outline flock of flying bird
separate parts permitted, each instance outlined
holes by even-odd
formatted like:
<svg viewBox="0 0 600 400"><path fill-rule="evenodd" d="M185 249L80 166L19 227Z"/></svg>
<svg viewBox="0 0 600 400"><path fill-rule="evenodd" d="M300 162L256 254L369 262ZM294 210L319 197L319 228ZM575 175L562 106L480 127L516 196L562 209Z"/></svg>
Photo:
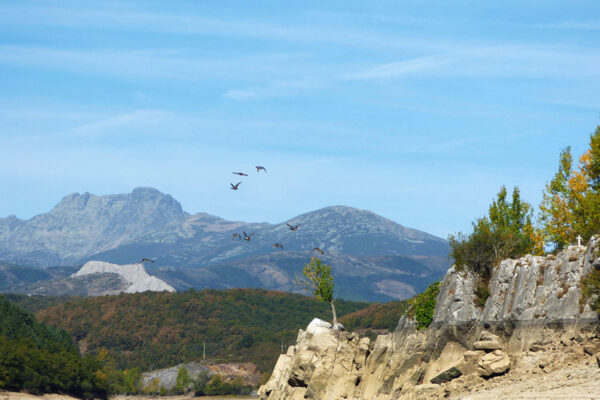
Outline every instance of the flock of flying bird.
<svg viewBox="0 0 600 400"><path fill-rule="evenodd" d="M242 232L244 236L243 239L249 242L253 239L252 238L255 233L251 233L249 236L246 232ZM286 224L291 231L297 231L302 224L299 224L295 226L288 224ZM241 181L236 184L230 183L231 187L230 190L238 190L239 186L242 182ZM232 240L239 239L237 240L242 240L241 234L237 233L232 233ZM267 173L266 169L262 166L256 166L257 173L260 173L261 170ZM283 245L280 243L274 243L272 248L278 248L283 249ZM315 247L312 251L317 251L322 254L326 254L321 248ZM233 172L233 174L241 176L249 176L242 172Z"/></svg>
<svg viewBox="0 0 600 400"><path fill-rule="evenodd" d="M242 232L244 236L243 239L248 242L250 242L255 233L251 233L249 236L246 232ZM286 224L290 230L295 232L302 224L294 225ZM154 260L147 258L142 258L138 263L144 264L145 263L154 263ZM236 184L230 183L231 187L230 189L237 191L239 187L242 182L241 181ZM237 240L242 240L241 234L237 233L232 233L232 240L239 239ZM261 166L256 166L257 173L260 173L261 170L266 173L265 167ZM272 248L277 248L284 249L283 245L280 243L274 243ZM314 247L312 251L316 251L324 255L325 253L322 249L318 247ZM248 174L241 172L233 172L233 174L241 176L248 176Z"/></svg>

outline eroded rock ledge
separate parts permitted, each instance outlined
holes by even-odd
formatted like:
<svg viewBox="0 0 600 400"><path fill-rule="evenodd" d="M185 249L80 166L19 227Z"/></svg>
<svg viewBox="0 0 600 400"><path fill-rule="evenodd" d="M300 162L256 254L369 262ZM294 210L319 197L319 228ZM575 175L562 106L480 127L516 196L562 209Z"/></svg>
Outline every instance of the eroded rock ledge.
<svg viewBox="0 0 600 400"><path fill-rule="evenodd" d="M401 319L394 333L377 337L373 343L353 333L334 331L329 323L316 319L304 331L300 330L296 344L280 357L270 379L258 392L260 399L324 399L375 399L380 400L447 397L451 395L450 388L458 382L465 388L505 374L537 355L548 354L540 363L551 363L565 354L576 354L599 361L600 337L598 315L585 304L580 304L581 291L579 285L582 276L595 268L600 269L599 240L595 236L586 247L572 246L559 254L542 257L527 256L516 260L505 260L496 268L488 286L491 293L483 309L473 303L476 278L467 272L459 272L453 267L448 271L437 299L433 322L427 330L417 332L414 322L406 318Z"/></svg>

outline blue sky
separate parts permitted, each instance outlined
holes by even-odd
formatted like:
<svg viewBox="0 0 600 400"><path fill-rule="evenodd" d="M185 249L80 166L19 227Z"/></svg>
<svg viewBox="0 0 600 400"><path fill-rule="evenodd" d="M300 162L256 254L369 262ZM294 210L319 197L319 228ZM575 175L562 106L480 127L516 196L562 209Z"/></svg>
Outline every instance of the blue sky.
<svg viewBox="0 0 600 400"><path fill-rule="evenodd" d="M402 224L444 237L450 233L469 230L471 220L483 215L501 185L520 186L524 198L537 206L545 183L556 172L559 150L570 144L576 157L585 150L590 134L600 122L600 3L596 1L343 1L324 2L182 1L4 1L0 6L0 173L1 182L0 215L28 218L48 210L64 196L73 192L104 194L129 192L137 186L153 186L179 200L187 212L205 212L235 220L281 222L298 214L330 205L342 204L371 210ZM231 171L249 172L237 192L229 190L229 183L238 181ZM254 165L265 165L268 174L257 176Z"/></svg>

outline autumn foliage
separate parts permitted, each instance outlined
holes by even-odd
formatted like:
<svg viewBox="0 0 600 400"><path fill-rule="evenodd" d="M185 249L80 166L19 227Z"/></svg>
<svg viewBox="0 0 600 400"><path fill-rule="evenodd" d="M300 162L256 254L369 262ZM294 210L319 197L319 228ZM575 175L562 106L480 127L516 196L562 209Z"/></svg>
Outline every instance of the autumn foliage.
<svg viewBox="0 0 600 400"><path fill-rule="evenodd" d="M468 268L480 276L480 285L486 285L494 267L503 259L520 257L527 254L541 255L548 251L559 251L576 242L579 235L586 242L592 235L600 233L600 126L591 134L589 147L579 159L578 165L574 165L570 147L565 148L560 154L558 170L545 187L538 214L537 223L534 223L534 208L528 203L521 200L518 187L513 190L512 200L508 201L505 187L501 188L489 209L488 215L478 219L473 224L473 232L469 234L460 233L448 236L457 269Z"/></svg>

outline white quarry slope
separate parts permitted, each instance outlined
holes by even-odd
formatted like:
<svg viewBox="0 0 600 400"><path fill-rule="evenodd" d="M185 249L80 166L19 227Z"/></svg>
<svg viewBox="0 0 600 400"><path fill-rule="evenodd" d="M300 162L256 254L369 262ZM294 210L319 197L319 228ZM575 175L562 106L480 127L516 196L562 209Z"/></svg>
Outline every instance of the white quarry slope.
<svg viewBox="0 0 600 400"><path fill-rule="evenodd" d="M165 282L148 274L142 264L135 264L119 265L101 261L88 261L81 269L70 277L81 277L86 275L110 273L118 275L131 285L124 291L127 293L132 293L148 291L164 291L175 292L176 290Z"/></svg>

